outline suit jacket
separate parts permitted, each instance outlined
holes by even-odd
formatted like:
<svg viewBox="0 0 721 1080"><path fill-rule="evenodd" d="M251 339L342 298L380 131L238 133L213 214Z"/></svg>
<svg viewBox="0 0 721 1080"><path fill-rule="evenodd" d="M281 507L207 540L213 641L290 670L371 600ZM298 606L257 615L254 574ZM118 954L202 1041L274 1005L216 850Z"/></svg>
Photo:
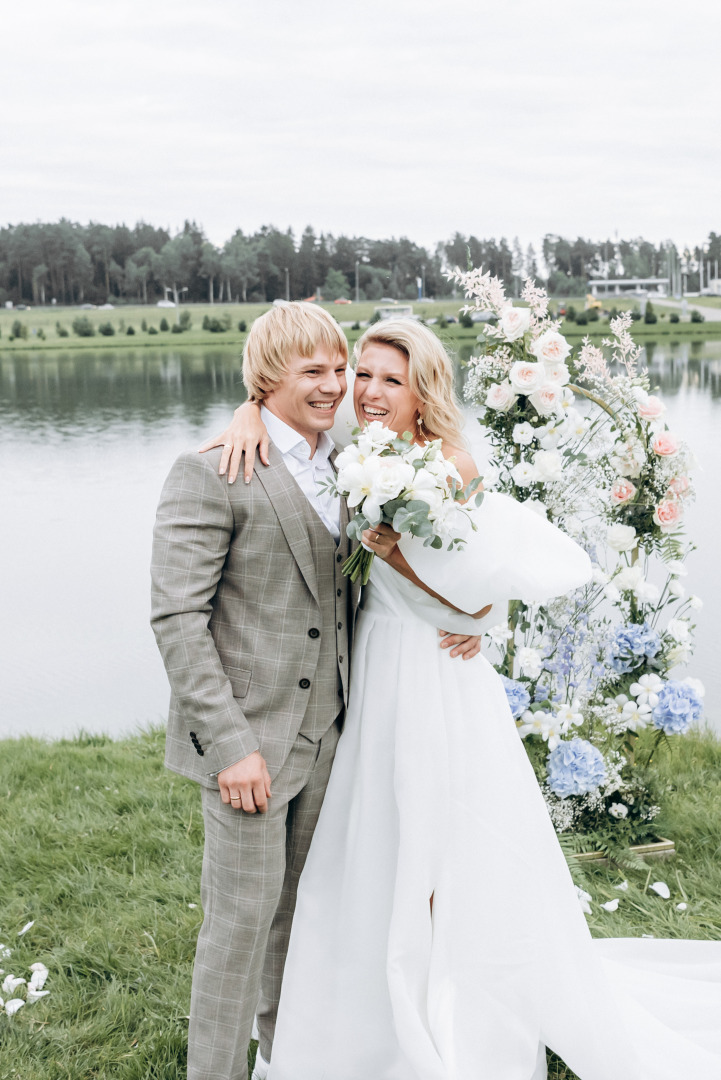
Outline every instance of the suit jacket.
<svg viewBox="0 0 721 1080"><path fill-rule="evenodd" d="M201 455L193 451L182 454L172 467L162 491L155 524L152 563L152 625L172 689L166 746L166 766L209 786L216 786L215 774L260 748L272 776L280 769L300 729L309 696L298 686L313 678L322 644L308 629L319 625L320 606L308 524L308 501L285 466L278 450L271 442L268 467L259 464L249 485L239 482L230 486L218 473L220 450ZM345 530L349 512L342 501L339 554L345 557L351 551ZM348 584L349 634L360 590ZM342 687L347 705L347 678Z"/></svg>

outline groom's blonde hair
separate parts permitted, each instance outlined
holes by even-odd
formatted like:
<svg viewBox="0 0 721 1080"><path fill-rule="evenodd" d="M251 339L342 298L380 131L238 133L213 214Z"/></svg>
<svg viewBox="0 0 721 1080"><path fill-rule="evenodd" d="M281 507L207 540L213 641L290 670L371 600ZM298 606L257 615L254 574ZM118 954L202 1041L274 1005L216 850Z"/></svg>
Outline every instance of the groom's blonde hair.
<svg viewBox="0 0 721 1080"><path fill-rule="evenodd" d="M348 347L344 333L330 314L322 308L307 302L285 302L274 307L254 321L244 346L242 371L244 383L251 398L261 401L280 384L288 371L292 354L297 354L304 358L311 358L318 347L325 347L332 356L337 356L348 362Z"/></svg>
<svg viewBox="0 0 721 1080"><path fill-rule="evenodd" d="M371 325L357 341L353 350L356 365L366 346L372 343L389 345L399 350L409 361L408 377L410 390L422 403L423 435L441 439L455 448L465 448L466 443L462 434L463 418L454 393L454 370L451 358L434 332L418 321L401 318L391 318Z"/></svg>

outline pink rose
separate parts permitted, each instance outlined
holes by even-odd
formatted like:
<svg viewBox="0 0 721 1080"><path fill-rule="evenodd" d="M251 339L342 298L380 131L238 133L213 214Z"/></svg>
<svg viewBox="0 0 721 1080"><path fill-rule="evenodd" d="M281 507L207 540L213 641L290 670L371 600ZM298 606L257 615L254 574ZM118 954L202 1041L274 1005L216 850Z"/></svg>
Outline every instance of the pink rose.
<svg viewBox="0 0 721 1080"><path fill-rule="evenodd" d="M545 384L530 396L529 400L536 410L541 416L547 417L557 412L561 406L563 392L563 388L557 383L550 382Z"/></svg>
<svg viewBox="0 0 721 1080"><path fill-rule="evenodd" d="M618 479L613 484L610 491L610 498L611 502L617 505L625 504L635 496L637 489L628 479Z"/></svg>
<svg viewBox="0 0 721 1080"><path fill-rule="evenodd" d="M644 419L650 421L660 418L666 412L666 407L662 401L656 396L650 395L639 403L638 410L640 416Z"/></svg>
<svg viewBox="0 0 721 1080"><path fill-rule="evenodd" d="M664 532L671 531L679 525L683 515L683 507L676 499L664 499L657 507L654 513L653 520Z"/></svg>
<svg viewBox="0 0 721 1080"><path fill-rule="evenodd" d="M528 396L539 389L543 383L545 374L543 366L537 362L515 361L511 367L509 374L509 378L514 391Z"/></svg>
<svg viewBox="0 0 721 1080"><path fill-rule="evenodd" d="M671 480L669 484L669 492L678 497L682 497L689 493L690 481L687 476L678 476Z"/></svg>
<svg viewBox="0 0 721 1080"><path fill-rule="evenodd" d="M503 382L491 385L487 390L485 405L499 411L506 412L511 408L517 399L512 387L508 380Z"/></svg>
<svg viewBox="0 0 721 1080"><path fill-rule="evenodd" d="M677 454L679 450L679 443L676 437L670 431L662 431L655 435L651 442L651 447L654 453L660 456L673 456Z"/></svg>
<svg viewBox="0 0 721 1080"><path fill-rule="evenodd" d="M553 329L548 329L543 333L532 343L530 350L538 359L550 364L563 363L571 351L571 347L563 336Z"/></svg>

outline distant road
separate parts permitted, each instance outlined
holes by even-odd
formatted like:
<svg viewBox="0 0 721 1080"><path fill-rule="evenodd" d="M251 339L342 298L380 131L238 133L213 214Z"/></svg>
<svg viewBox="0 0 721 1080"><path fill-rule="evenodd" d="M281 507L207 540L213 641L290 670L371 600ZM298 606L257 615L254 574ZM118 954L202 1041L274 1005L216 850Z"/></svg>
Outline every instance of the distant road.
<svg viewBox="0 0 721 1080"><path fill-rule="evenodd" d="M697 310L703 315L706 321L721 321L721 308L717 308L708 306L688 300L688 310ZM680 312L681 310L681 302L673 300L663 299L652 297L651 301L654 306L663 307Z"/></svg>

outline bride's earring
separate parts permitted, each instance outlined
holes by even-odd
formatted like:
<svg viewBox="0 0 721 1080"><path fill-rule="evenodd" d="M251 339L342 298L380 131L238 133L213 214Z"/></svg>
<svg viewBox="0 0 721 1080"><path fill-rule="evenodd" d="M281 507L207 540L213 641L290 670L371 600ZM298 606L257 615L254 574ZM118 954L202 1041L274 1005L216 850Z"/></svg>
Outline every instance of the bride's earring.
<svg viewBox="0 0 721 1080"><path fill-rule="evenodd" d="M419 415L417 422L417 423L419 430L419 434L423 433L422 432L423 426L423 419L422 415Z"/></svg>

